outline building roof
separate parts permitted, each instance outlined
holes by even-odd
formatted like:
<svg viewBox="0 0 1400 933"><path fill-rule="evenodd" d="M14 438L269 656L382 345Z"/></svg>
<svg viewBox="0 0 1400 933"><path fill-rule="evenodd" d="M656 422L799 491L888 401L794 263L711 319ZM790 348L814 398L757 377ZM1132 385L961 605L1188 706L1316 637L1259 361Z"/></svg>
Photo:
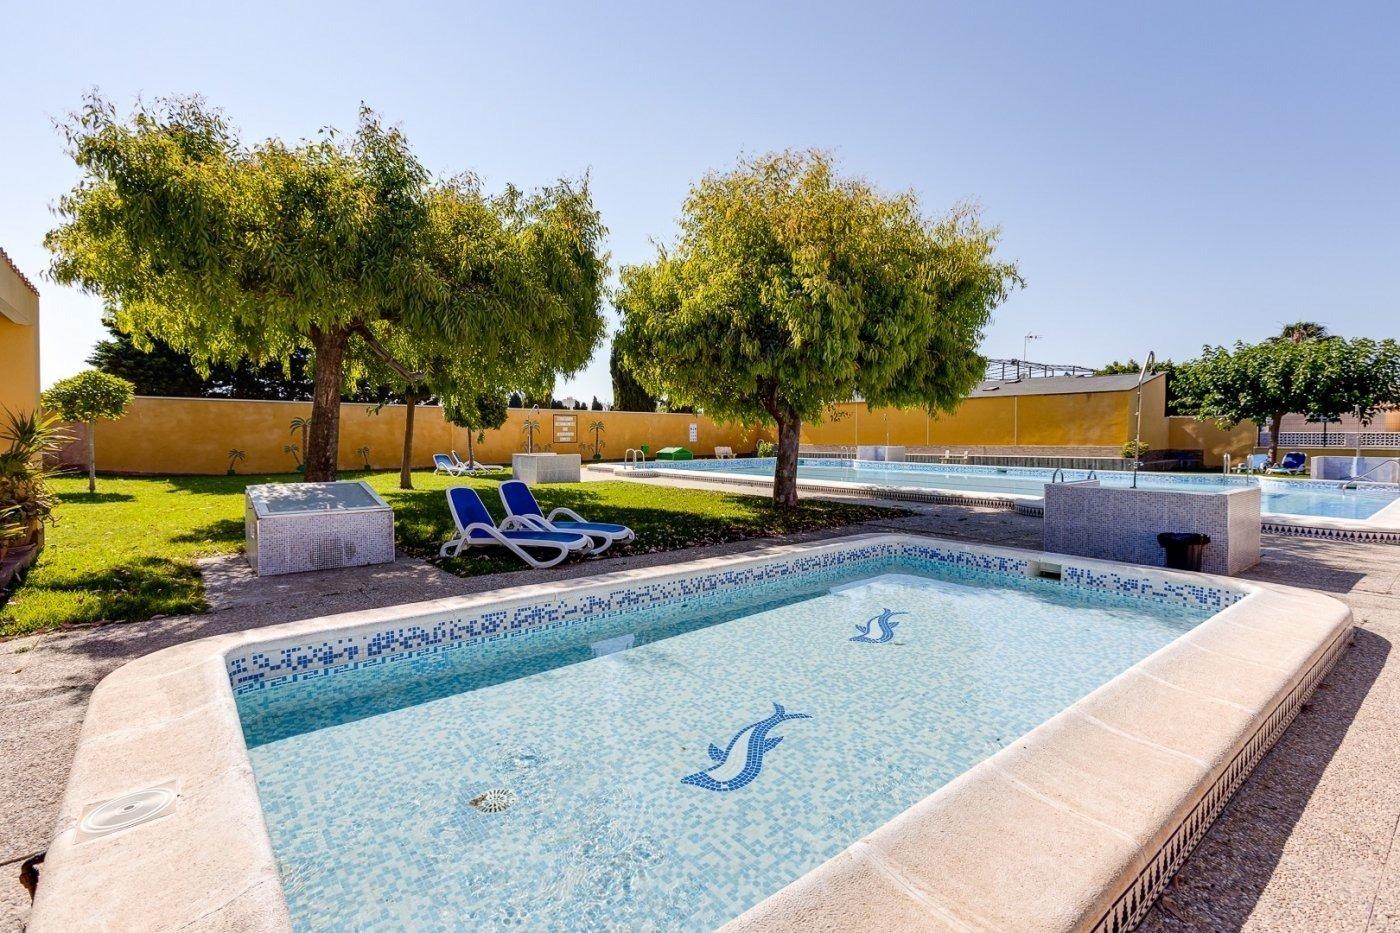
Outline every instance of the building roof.
<svg viewBox="0 0 1400 933"><path fill-rule="evenodd" d="M37 296L39 295L38 289L32 282L19 268L1 246L0 249L0 257L10 268L24 285Z"/></svg>
<svg viewBox="0 0 1400 933"><path fill-rule="evenodd" d="M1071 376L1024 378L1020 380L986 381L969 394L969 398L987 398L1003 396L1051 395L1131 391L1136 388L1139 376L1134 373L1100 376ZM1163 374L1158 373L1149 376L1146 381L1163 378Z"/></svg>

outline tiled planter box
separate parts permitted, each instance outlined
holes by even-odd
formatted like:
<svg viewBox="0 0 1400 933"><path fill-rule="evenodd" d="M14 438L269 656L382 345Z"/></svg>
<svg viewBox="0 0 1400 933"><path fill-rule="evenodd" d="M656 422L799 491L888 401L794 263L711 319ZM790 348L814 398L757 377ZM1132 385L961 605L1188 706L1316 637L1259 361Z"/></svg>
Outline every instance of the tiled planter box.
<svg viewBox="0 0 1400 933"><path fill-rule="evenodd" d="M1048 484L1045 489L1044 546L1047 551L1164 567L1166 555L1156 539L1159 532L1193 532L1208 535L1212 541L1205 547L1202 572L1235 575L1256 565L1260 560L1261 494L1258 487L1243 487L1220 493L1207 493L1104 487L1094 480L1085 482Z"/></svg>
<svg viewBox="0 0 1400 933"><path fill-rule="evenodd" d="M579 454L535 453L517 453L512 455L512 465L513 477L530 485L546 483L581 482L581 458Z"/></svg>

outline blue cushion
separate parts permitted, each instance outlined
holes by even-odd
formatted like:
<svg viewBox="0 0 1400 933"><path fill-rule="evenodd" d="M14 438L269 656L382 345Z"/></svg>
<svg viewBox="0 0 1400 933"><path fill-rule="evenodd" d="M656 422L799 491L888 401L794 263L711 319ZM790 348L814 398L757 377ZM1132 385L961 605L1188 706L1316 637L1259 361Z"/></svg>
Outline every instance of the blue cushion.
<svg viewBox="0 0 1400 933"><path fill-rule="evenodd" d="M487 524L494 527L495 523L476 491L469 487L452 487L447 492L449 502L458 522L463 527L475 523Z"/></svg>
<svg viewBox="0 0 1400 933"><path fill-rule="evenodd" d="M580 535L572 533L531 531L501 531L500 535L509 540L524 544L548 542L567 545L577 543L580 539ZM476 542L489 542L500 543L496 538L484 530L476 529L471 532L469 539Z"/></svg>
<svg viewBox="0 0 1400 933"><path fill-rule="evenodd" d="M551 523L558 529L575 531L586 533L592 532L613 535L619 535L627 533L631 530L623 525L611 523L579 522L569 521L556 521Z"/></svg>
<svg viewBox="0 0 1400 933"><path fill-rule="evenodd" d="M500 494L509 513L513 515L539 516L543 514L528 485L522 481L516 480L511 480L502 484L500 488Z"/></svg>

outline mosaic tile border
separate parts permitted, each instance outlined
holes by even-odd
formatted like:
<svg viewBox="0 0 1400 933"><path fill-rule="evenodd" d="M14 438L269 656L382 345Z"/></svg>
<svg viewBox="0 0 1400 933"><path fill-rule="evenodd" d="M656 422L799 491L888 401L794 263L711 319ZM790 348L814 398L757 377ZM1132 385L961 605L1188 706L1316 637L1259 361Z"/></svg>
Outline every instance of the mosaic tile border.
<svg viewBox="0 0 1400 933"><path fill-rule="evenodd" d="M869 542L826 546L812 552L745 563L729 568L663 577L650 582L579 590L535 599L513 600L503 605L478 605L438 618L416 616L289 643L258 644L229 654L225 664L235 695L269 686L423 656L457 647L563 628L585 619L757 587L795 575L816 574L869 562L874 570L896 561L923 561L933 565L1003 576L1010 584L1036 576L1042 562L1010 552L933 544L930 540L891 535ZM1244 592L1190 582L1181 582L1089 564L1067 562L1060 565L1060 584L1082 590L1188 606L1215 612L1243 599Z"/></svg>
<svg viewBox="0 0 1400 933"><path fill-rule="evenodd" d="M1400 531L1368 530L1361 528L1340 528L1280 523L1265 521L1262 525L1262 531L1266 533L1289 536L1336 540L1359 541L1379 543L1400 544Z"/></svg>

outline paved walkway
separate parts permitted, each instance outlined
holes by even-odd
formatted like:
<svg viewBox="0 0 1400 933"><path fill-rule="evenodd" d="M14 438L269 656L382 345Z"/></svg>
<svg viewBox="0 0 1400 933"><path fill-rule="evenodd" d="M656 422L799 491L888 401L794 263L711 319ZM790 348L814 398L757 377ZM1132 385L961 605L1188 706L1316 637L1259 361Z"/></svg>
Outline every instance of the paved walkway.
<svg viewBox="0 0 1400 933"><path fill-rule="evenodd" d="M1246 783L1144 924L1146 930L1400 930L1400 854L1394 841L1400 812L1400 659L1390 648L1400 637L1400 548L1269 537L1263 563L1250 576L1327 590L1352 604L1359 626L1356 641L1309 706ZM47 845L89 695L99 679L128 660L185 640L328 614L748 550L773 542L767 539L673 552L470 578L457 578L417 560L402 559L390 565L259 580L239 558L214 559L203 566L212 610L202 615L82 629L0 643L0 871L0 931L21 930L29 901L17 882L19 861ZM875 530L906 530L989 543L1038 547L1041 521L1000 510L896 503L918 515L784 539L807 540Z"/></svg>

